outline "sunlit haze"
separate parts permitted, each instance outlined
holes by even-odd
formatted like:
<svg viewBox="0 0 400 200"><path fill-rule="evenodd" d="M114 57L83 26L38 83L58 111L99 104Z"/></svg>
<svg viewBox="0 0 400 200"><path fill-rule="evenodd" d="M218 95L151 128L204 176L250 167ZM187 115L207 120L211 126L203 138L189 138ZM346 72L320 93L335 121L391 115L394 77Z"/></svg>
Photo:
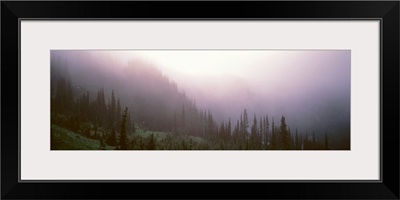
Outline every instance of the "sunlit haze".
<svg viewBox="0 0 400 200"><path fill-rule="evenodd" d="M267 107L267 111L275 113L275 109L282 114L290 114L291 107L280 105L275 107L275 104L301 104L295 108L300 110L302 102L308 105L307 101L347 101L345 110L349 113L350 87L350 51L253 51L249 50L243 51L192 51L129 51L122 52L114 51L113 55L125 62L129 60L141 59L152 64L161 70L164 74L177 82L179 88L194 98L201 107L214 107L213 111L218 109L217 116L226 113L232 114L230 110L239 110L245 107L256 113L261 108ZM291 121L296 120L288 118Z"/></svg>
<svg viewBox="0 0 400 200"><path fill-rule="evenodd" d="M273 51L269 50L157 50L123 51L112 50L114 51L90 51L94 60L106 59L111 56L114 64L108 65L104 68L110 72L118 72L137 62L144 63L157 69L166 77L177 84L178 90L182 92L195 101L198 108L203 110L211 109L217 121L229 120L236 121L243 109L247 109L252 119L253 113L259 116L267 114L277 120L283 114L292 128L300 128L305 130L322 132L334 129L342 125L349 126L350 120L350 80L351 52L344 50L277 50ZM74 57L82 51L59 51L52 54L64 56L71 64L70 74L74 73ZM82 73L77 70L76 74Z"/></svg>

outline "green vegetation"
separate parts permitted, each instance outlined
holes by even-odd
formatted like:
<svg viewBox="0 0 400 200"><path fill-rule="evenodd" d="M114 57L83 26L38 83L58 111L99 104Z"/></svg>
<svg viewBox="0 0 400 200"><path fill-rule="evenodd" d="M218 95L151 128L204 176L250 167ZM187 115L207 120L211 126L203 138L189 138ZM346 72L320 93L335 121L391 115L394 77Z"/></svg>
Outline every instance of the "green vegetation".
<svg viewBox="0 0 400 200"><path fill-rule="evenodd" d="M90 139L74 132L58 126L53 124L52 126L51 124L51 149L54 150L99 150L100 148L100 143L98 140ZM111 146L107 145L103 148L109 150L116 148Z"/></svg>
<svg viewBox="0 0 400 200"><path fill-rule="evenodd" d="M139 127L135 133L131 133L127 136L128 144L127 149L134 150L198 150L202 149L205 150L210 148L209 141L198 137L183 135L177 135L173 133L163 132L148 131ZM51 149L54 150L114 150L119 148L108 144L102 144L104 140L102 136L97 136L101 139L92 139L79 133L66 129L52 123L51 128ZM94 137L95 133L92 129L91 132L91 137ZM93 125L85 124L85 126L94 127ZM218 146L214 146L214 149L218 149ZM65 118L65 116L60 116L61 118ZM103 133L99 133L99 135L103 135Z"/></svg>

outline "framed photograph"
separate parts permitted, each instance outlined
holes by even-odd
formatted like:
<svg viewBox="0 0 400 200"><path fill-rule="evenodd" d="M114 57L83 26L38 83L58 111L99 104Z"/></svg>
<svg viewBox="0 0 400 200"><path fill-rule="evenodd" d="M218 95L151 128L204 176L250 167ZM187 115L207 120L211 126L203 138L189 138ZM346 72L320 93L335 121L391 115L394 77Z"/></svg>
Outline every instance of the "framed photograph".
<svg viewBox="0 0 400 200"><path fill-rule="evenodd" d="M22 2L2 1L2 39L3 105L3 126L1 136L1 198L5 199L160 198L205 198L358 199L362 198L385 199L399 199L399 1L333 2L329 1L279 2L268 1L246 2L143 2L128 1L114 2ZM160 191L148 194L148 186Z"/></svg>

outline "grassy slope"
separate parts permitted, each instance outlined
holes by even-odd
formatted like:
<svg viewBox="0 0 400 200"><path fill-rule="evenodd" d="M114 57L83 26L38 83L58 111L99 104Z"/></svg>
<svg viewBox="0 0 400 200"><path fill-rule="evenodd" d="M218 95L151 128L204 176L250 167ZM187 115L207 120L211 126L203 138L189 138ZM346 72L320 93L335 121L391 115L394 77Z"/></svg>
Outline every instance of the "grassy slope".
<svg viewBox="0 0 400 200"><path fill-rule="evenodd" d="M137 128L136 132L132 134L143 138L147 138L151 136L153 134L154 137L159 141L167 137L168 134L172 134L173 133L165 132L160 132L144 130L139 128ZM187 135L188 139L191 139L196 142L206 142L206 140L202 138L193 136L188 136Z"/></svg>
<svg viewBox="0 0 400 200"><path fill-rule="evenodd" d="M56 125L52 124L54 125L51 125L51 149L54 150L99 150L100 148L100 143L99 141L87 138L76 133L60 127ZM106 145L106 149L114 149L114 147Z"/></svg>
<svg viewBox="0 0 400 200"><path fill-rule="evenodd" d="M51 126L51 150L100 150L100 141L91 139L69 130L53 124ZM167 136L173 133L164 132L160 132L144 130L138 127L135 133L130 134L129 136L132 136L144 138L149 138L152 134L155 138L159 142L168 137ZM207 141L199 137L189 136L185 136L186 140L192 140L193 142L200 143ZM115 147L107 145L105 149L115 149Z"/></svg>

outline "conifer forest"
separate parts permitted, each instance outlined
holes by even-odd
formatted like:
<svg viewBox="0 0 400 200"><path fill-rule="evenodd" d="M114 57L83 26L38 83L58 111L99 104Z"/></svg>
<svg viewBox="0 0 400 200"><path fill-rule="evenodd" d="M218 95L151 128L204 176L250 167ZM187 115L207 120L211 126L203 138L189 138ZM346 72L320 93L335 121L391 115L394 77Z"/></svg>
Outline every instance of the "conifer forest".
<svg viewBox="0 0 400 200"><path fill-rule="evenodd" d="M147 51L91 50L52 50L50 63L51 77L50 89L51 97L51 150L257 150L261 151L278 150L350 150L350 51L229 51L151 50Z"/></svg>

